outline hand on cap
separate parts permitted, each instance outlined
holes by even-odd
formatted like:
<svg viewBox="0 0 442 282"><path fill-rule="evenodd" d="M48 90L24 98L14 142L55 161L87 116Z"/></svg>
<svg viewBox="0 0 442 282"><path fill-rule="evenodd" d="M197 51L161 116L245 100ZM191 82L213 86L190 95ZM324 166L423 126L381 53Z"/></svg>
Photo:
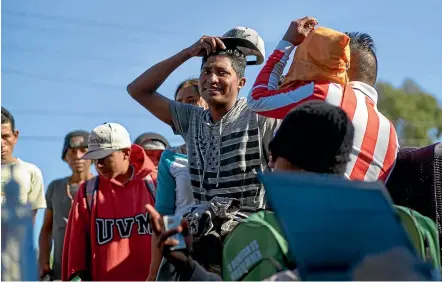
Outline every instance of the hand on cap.
<svg viewBox="0 0 442 282"><path fill-rule="evenodd" d="M297 21L292 21L288 29L283 38L283 40L290 42L296 46L302 43L305 38L314 28L318 23L316 19L312 17L304 17L304 18L296 20Z"/></svg>
<svg viewBox="0 0 442 282"><path fill-rule="evenodd" d="M209 55L211 53L215 53L217 49L226 49L226 47L222 41L217 37L209 36L202 36L200 39L191 46L186 49L190 57Z"/></svg>

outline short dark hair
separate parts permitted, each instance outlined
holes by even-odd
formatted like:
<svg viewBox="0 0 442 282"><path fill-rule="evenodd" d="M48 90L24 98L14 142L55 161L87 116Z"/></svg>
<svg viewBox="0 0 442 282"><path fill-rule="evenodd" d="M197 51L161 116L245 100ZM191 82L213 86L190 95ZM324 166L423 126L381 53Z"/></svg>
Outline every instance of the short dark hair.
<svg viewBox="0 0 442 282"><path fill-rule="evenodd" d="M239 78L240 78L244 77L246 65L246 60L245 56L240 50L236 49L228 49L224 50L218 50L214 53L207 55L203 56L202 62L201 69L209 57L214 56L224 56L230 59L232 66L238 77Z"/></svg>
<svg viewBox="0 0 442 282"><path fill-rule="evenodd" d="M11 125L11 130L14 131L15 131L15 121L13 116L6 108L2 107L1 108L1 124L5 124L10 123Z"/></svg>
<svg viewBox="0 0 442 282"><path fill-rule="evenodd" d="M180 90L189 87L193 87L195 91L199 93L198 80L199 79L187 79L179 84L175 92L174 99L175 101L177 96L177 95Z"/></svg>
<svg viewBox="0 0 442 282"><path fill-rule="evenodd" d="M373 86L376 82L377 76L377 70L378 66L377 61L376 50L374 42L372 38L369 34L365 33L355 32L346 32L346 34L350 39L350 49L351 53L350 68L350 73L353 73L355 77L352 79L361 81ZM353 64L353 60L356 63L358 64Z"/></svg>
<svg viewBox="0 0 442 282"><path fill-rule="evenodd" d="M269 145L270 152L274 161L278 157L282 157L288 160L292 165L309 172L344 175L347 164L350 160L350 155L352 148L354 133L354 126L344 111L340 108L332 105L325 102L316 100L307 102L293 109L283 120L275 136Z"/></svg>

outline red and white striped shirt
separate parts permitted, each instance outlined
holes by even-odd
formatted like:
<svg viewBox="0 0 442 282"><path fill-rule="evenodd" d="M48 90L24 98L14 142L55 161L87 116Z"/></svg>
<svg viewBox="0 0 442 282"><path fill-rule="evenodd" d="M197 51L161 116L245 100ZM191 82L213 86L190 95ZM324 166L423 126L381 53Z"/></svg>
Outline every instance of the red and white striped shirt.
<svg viewBox="0 0 442 282"><path fill-rule="evenodd" d="M386 182L395 163L399 146L396 131L393 124L382 114L378 111L377 106L378 95L375 89L366 83L355 81L349 83L345 90L338 84L327 82L307 82L289 89L278 89L278 81L288 61L290 54L294 48L293 44L282 40L267 61L257 78L248 98L248 107L263 116L282 119L293 107L310 100L322 100L336 106L340 106L347 114L355 127L355 135L350 160L345 174L351 180L375 181L379 180Z"/></svg>

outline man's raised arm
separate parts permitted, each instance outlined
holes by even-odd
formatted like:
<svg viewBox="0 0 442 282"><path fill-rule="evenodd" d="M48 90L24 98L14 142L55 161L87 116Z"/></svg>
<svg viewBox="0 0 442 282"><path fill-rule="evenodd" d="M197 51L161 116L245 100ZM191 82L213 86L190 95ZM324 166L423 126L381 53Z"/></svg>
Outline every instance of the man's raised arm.
<svg viewBox="0 0 442 282"><path fill-rule="evenodd" d="M190 58L189 53L185 49L175 55L151 67L127 86L128 93L140 104L162 121L169 125L172 125L172 118L169 109L169 105L170 99L158 93L157 90L172 72L187 60Z"/></svg>
<svg viewBox="0 0 442 282"><path fill-rule="evenodd" d="M289 56L296 46L300 44L317 23L315 19L310 17L306 17L292 22L284 36L260 72L248 96L248 107L253 111L258 113L263 116L280 119L284 118L289 111L295 106L314 97L314 93L317 96L325 96L318 94L322 94L323 90L321 86L314 83L310 83L300 87L292 88L278 89L278 82L289 59Z"/></svg>
<svg viewBox="0 0 442 282"><path fill-rule="evenodd" d="M169 108L171 100L158 93L157 90L173 71L177 69L182 64L189 59L196 56L202 56L211 52L215 52L217 47L225 48L224 44L216 37L204 36L191 46L181 51L175 55L151 67L131 83L127 87L127 91L134 99L158 118L167 124L173 127L173 120Z"/></svg>

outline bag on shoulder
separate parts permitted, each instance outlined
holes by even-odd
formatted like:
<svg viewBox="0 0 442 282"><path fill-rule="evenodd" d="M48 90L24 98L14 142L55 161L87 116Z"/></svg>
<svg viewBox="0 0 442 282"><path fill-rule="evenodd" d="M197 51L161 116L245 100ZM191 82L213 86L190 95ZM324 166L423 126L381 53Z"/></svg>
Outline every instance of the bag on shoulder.
<svg viewBox="0 0 442 282"><path fill-rule="evenodd" d="M92 208L94 197L95 199L95 194L98 189L99 185L99 178L98 176L94 176L94 177L88 180L85 184L83 189L85 189L84 194L86 198L89 211L90 212ZM153 198L154 202L155 202L156 191L156 187L154 182L151 176L147 175L144 179L144 180L146 187L149 191Z"/></svg>
<svg viewBox="0 0 442 282"><path fill-rule="evenodd" d="M437 225L431 218L427 217L412 209L401 206L395 206L396 211L398 214L403 225L416 249L418 254L424 261L432 264L436 269L440 269L441 267L440 245Z"/></svg>
<svg viewBox="0 0 442 282"><path fill-rule="evenodd" d="M251 215L240 223L235 228L224 241L222 261L222 277L224 281L261 281L279 272L289 269L294 269L294 262L289 258L288 247L288 243L285 239L273 211L262 210Z"/></svg>

